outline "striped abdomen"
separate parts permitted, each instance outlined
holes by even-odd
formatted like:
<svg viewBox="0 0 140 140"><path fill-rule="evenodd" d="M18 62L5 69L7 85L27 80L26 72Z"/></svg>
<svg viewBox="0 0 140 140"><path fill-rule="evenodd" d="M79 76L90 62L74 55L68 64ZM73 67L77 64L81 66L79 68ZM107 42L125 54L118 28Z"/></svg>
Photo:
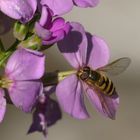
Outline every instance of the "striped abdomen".
<svg viewBox="0 0 140 140"><path fill-rule="evenodd" d="M116 92L114 92L115 90L115 88L113 83L108 77L103 74L99 73L101 72L90 70L90 72L89 76L85 81L88 85L93 86L94 89L95 87L101 91L103 93L108 96L114 95L112 94Z"/></svg>
<svg viewBox="0 0 140 140"><path fill-rule="evenodd" d="M94 88L96 88L102 92L104 94L108 96L114 95L112 94L116 92L114 92L115 90L115 88L113 82L106 76L98 71L93 71L95 70L90 69L90 67L85 67L81 69L80 69L77 74L77 75L79 78L90 86Z"/></svg>
<svg viewBox="0 0 140 140"><path fill-rule="evenodd" d="M95 83L95 84L104 94L109 96L113 95L113 94L115 90L114 84L113 83L107 76L103 75L101 75L100 80L99 78L98 82Z"/></svg>

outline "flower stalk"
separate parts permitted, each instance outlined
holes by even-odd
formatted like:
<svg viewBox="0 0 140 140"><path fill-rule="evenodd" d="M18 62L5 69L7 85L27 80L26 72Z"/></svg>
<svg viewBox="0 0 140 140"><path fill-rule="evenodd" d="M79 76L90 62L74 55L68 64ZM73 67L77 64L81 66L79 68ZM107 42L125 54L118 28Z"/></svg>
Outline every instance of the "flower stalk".
<svg viewBox="0 0 140 140"><path fill-rule="evenodd" d="M48 86L57 85L59 82L63 80L68 76L72 74L76 74L77 71L75 70L71 70L67 71L58 71L47 73L44 75L42 79L43 83L44 86Z"/></svg>

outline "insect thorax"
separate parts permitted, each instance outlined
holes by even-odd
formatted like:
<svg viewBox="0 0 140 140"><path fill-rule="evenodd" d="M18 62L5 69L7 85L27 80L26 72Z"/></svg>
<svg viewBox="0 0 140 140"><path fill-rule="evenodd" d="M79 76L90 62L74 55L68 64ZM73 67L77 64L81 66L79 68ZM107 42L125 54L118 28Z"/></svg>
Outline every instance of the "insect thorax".
<svg viewBox="0 0 140 140"><path fill-rule="evenodd" d="M78 73L77 74L79 78L83 81L88 82L89 81L90 83L90 81L94 83L95 82L97 82L100 78L101 77L100 73L91 69L91 68L87 66L82 68L78 71Z"/></svg>

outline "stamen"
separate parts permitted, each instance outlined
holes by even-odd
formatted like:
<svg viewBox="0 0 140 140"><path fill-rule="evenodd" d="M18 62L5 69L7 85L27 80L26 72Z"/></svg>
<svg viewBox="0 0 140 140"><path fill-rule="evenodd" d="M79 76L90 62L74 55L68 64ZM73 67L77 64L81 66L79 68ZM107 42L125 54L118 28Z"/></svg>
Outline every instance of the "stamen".
<svg viewBox="0 0 140 140"><path fill-rule="evenodd" d="M8 88L12 85L10 84L13 84L13 80L10 79L5 76L3 77L1 77L0 83L0 87L3 88Z"/></svg>

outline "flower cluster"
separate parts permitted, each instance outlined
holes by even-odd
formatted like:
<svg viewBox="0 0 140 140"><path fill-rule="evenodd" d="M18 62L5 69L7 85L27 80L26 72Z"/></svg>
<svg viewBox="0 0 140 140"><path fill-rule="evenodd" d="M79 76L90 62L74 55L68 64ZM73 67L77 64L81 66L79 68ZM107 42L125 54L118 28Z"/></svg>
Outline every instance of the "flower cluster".
<svg viewBox="0 0 140 140"><path fill-rule="evenodd" d="M101 38L95 35L88 33L80 23L76 22L66 21L62 16L72 10L74 6L85 8L98 6L99 0L0 0L0 14L2 21L0 25L4 29L0 33L1 35L10 30L11 24L10 17L14 23L13 34L16 40L7 51L0 39L0 68L4 71L0 77L0 122L3 121L6 110L6 104L12 104L24 112L33 114L33 121L28 131L28 134L37 131L42 132L46 138L48 136L47 127L48 127L56 123L62 116L61 109L76 119L86 119L90 116L85 106L84 97L86 96L95 109L104 116L114 119L119 102L119 98L112 82L106 75L107 74L101 72L105 66L108 70L110 64L108 64L110 55L109 48L105 41ZM45 62L47 59L45 56L45 50L53 46L55 44L59 47L60 52L73 68L73 70L64 72L58 71L47 73L45 67ZM119 59L114 63L123 61L123 67L118 67L118 73L124 71L130 62L130 58L122 58L124 59ZM52 93L56 93L57 101L51 98Z"/></svg>

